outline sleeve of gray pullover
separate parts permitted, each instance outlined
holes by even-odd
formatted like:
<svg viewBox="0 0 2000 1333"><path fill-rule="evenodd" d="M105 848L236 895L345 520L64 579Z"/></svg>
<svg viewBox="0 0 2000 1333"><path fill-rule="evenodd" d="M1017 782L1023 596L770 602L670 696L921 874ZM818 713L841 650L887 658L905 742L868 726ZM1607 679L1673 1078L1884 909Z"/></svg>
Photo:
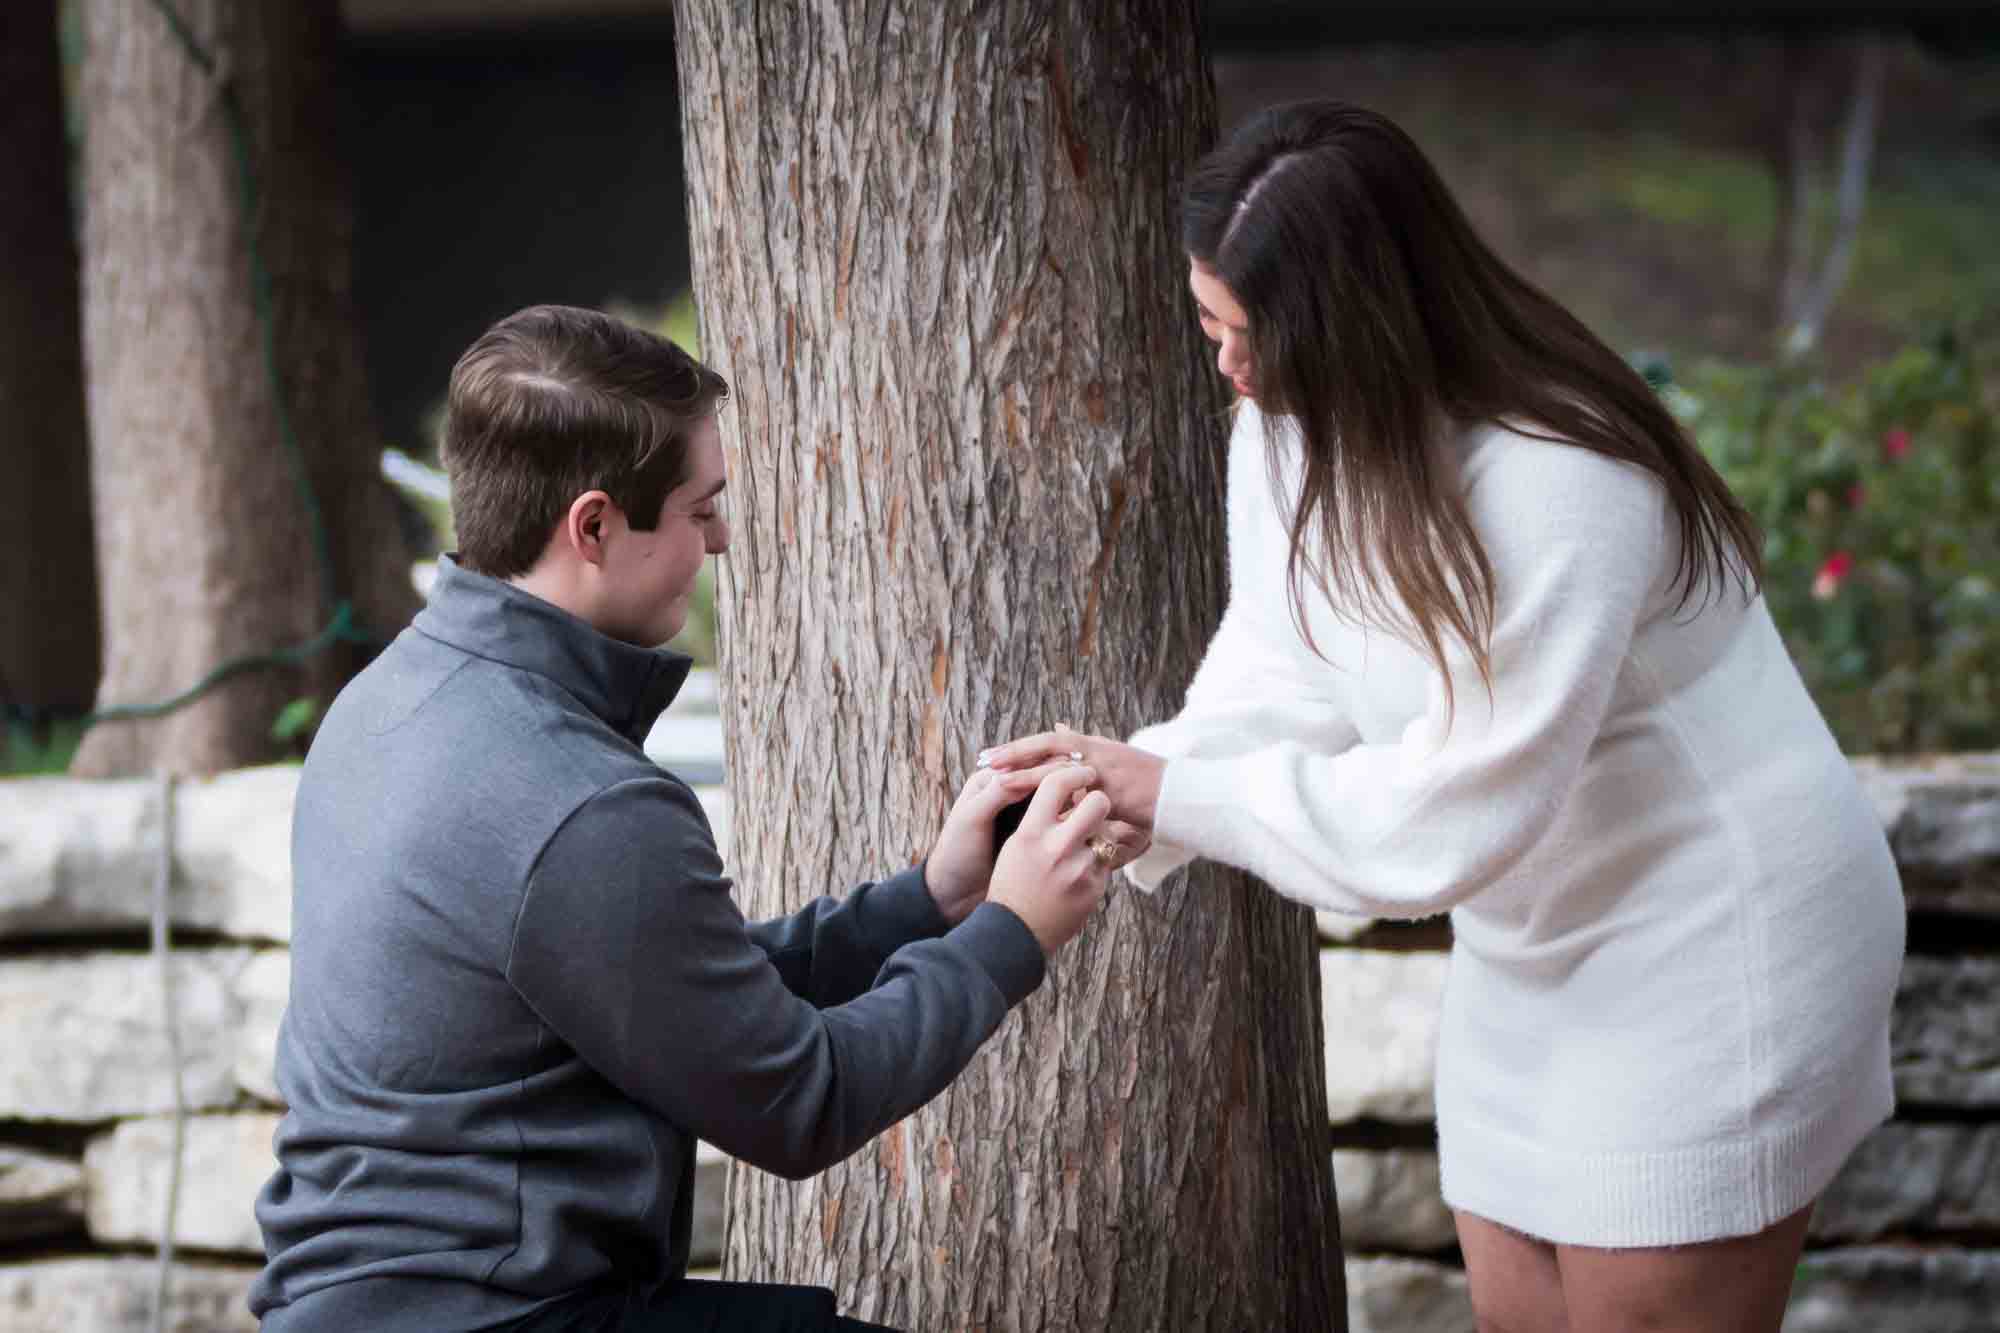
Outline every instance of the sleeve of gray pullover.
<svg viewBox="0 0 2000 1333"><path fill-rule="evenodd" d="M856 998L821 1010L788 987L772 957L754 940L730 893L715 846L691 792L664 776L621 782L585 802L547 843L529 877L514 931L508 978L560 1039L634 1100L734 1157L788 1178L808 1176L840 1160L941 1091L1043 975L1044 959L1028 928L1006 908L984 903L949 933L897 948Z"/></svg>
<svg viewBox="0 0 2000 1333"><path fill-rule="evenodd" d="M866 992L892 953L914 940L939 937L949 928L930 893L921 867L910 868L879 882L860 885L841 899L823 896L792 915L749 924L749 937L765 952L789 989L819 1007L842 1004Z"/></svg>

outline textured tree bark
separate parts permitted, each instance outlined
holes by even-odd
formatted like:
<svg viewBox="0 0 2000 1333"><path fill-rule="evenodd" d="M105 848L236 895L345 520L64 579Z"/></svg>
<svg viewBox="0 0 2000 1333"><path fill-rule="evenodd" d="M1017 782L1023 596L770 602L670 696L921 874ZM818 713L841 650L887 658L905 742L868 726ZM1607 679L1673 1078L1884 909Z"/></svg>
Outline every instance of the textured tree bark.
<svg viewBox="0 0 2000 1333"><path fill-rule="evenodd" d="M736 536L718 579L727 742L736 795L733 855L753 917L923 856L977 747L1061 720L1115 734L1173 712L1223 603L1225 410L1191 316L1172 210L1180 173L1214 135L1213 93L1188 0L1103 6L1093 0L770 3L686 0L677 9L695 276L705 351L735 388L724 418ZM732 1276L830 1284L850 1314L920 1330L1341 1328L1345 1308L1329 1158L1311 917L1240 877L1204 866L1155 897L1121 893L951 1091L827 1175L794 1186L742 1170L731 1178L726 1267Z"/></svg>
<svg viewBox="0 0 2000 1333"><path fill-rule="evenodd" d="M329 622L337 596L349 597L366 628L384 638L399 629L417 605L390 492L379 476L379 445L368 418L350 300L351 210L334 140L335 0L269 5L247 0L166 0L217 63L211 76L177 39L154 0L85 0L84 336L106 663L97 706L151 702L178 693L227 660L304 642ZM286 701L309 693L327 699L365 657L351 646L319 655L305 668L245 672L162 720L102 723L88 734L72 770L95 775L162 768L203 773L272 757L271 724ZM226 86L244 109L259 195L249 220L271 277L276 380L266 371L238 162L224 100ZM328 534L331 579L325 578L280 429L280 384Z"/></svg>
<svg viewBox="0 0 2000 1333"><path fill-rule="evenodd" d="M97 582L91 527L88 453L78 312L78 261L71 211L54 0L27 0L0 9L0 247L8 279L0 284L0 544L0 701L37 714L80 712L88 708L99 665Z"/></svg>

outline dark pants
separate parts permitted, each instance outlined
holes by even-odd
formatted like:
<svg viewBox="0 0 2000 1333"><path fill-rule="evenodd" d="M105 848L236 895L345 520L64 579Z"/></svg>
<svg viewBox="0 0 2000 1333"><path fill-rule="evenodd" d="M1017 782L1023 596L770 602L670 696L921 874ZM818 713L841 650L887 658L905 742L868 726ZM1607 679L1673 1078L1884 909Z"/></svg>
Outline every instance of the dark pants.
<svg viewBox="0 0 2000 1333"><path fill-rule="evenodd" d="M685 1280L654 1287L618 1286L588 1290L560 1300L509 1326L508 1333L895 1333L884 1326L838 1317L831 1291L819 1287L767 1285L704 1280Z"/></svg>

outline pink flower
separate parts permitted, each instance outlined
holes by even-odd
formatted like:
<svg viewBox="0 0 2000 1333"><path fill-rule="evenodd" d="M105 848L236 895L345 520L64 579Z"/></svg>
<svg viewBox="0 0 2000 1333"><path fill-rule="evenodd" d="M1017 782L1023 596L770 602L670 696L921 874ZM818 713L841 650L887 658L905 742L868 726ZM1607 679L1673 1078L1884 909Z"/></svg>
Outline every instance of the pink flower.
<svg viewBox="0 0 2000 1333"><path fill-rule="evenodd" d="M1857 510L1863 507L1866 501L1867 493L1865 486L1859 483L1854 483L1846 494L1849 507Z"/></svg>
<svg viewBox="0 0 2000 1333"><path fill-rule="evenodd" d="M1816 600L1827 601L1833 598L1852 571L1854 561L1848 552L1837 551L1829 556L1818 571L1811 588L1811 594Z"/></svg>
<svg viewBox="0 0 2000 1333"><path fill-rule="evenodd" d="M1885 458L1891 461L1900 460L1909 453L1912 444L1911 435L1907 429L1899 426L1891 428L1884 433L1882 440L1882 447Z"/></svg>

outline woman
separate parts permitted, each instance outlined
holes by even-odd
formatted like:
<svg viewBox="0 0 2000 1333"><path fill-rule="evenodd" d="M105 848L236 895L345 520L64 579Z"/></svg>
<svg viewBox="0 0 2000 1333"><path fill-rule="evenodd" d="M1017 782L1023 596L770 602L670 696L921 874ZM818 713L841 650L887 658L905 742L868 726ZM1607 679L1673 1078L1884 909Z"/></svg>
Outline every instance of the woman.
<svg viewBox="0 0 2000 1333"><path fill-rule="evenodd" d="M1812 1203L1859 1140L1892 1110L1887 1027L1904 934L1899 884L1875 815L1790 664L1756 587L1760 566L1755 526L1643 381L1584 327L1485 248L1413 141L1378 114L1323 100L1273 108L1250 120L1192 173L1182 219L1199 319L1239 397L1229 459L1230 604L1179 715L1123 744L1062 729L995 748L986 761L1010 769L1080 750L1121 818L1153 831L1154 847L1125 872L1148 889L1195 854L1241 866L1312 907L1396 919L1451 912L1455 939L1438 1056L1436 1099L1444 1196L1453 1209L1482 1328L1776 1330Z"/></svg>

